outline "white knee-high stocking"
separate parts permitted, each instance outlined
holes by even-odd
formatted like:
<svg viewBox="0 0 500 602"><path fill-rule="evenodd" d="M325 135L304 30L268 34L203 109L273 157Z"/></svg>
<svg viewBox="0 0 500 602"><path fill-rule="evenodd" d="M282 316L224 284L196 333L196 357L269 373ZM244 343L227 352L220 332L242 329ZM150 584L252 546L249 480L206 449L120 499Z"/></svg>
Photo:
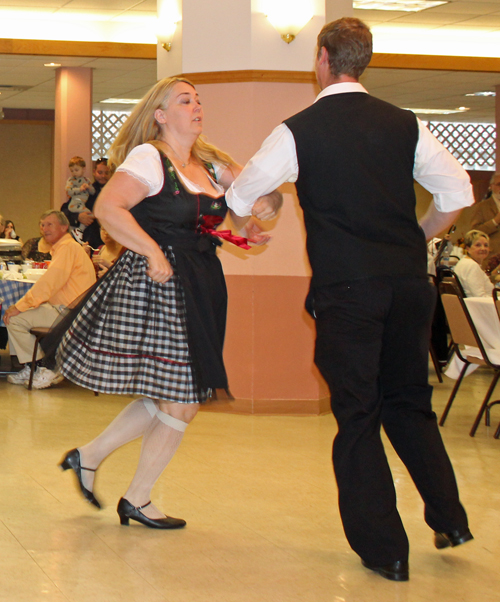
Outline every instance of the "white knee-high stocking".
<svg viewBox="0 0 500 602"><path fill-rule="evenodd" d="M143 506L149 502L152 488L174 455L182 439L187 423L158 410L155 417L144 434L138 466L132 481L124 497L135 507ZM148 518L157 519L165 516L152 504L142 511Z"/></svg>
<svg viewBox="0 0 500 602"><path fill-rule="evenodd" d="M79 448L81 463L82 467L96 469L106 457L119 447L143 435L153 422L158 410L157 403L150 398L142 397L130 403L122 411L99 436L89 443ZM86 488L92 491L95 472L82 470L82 479Z"/></svg>

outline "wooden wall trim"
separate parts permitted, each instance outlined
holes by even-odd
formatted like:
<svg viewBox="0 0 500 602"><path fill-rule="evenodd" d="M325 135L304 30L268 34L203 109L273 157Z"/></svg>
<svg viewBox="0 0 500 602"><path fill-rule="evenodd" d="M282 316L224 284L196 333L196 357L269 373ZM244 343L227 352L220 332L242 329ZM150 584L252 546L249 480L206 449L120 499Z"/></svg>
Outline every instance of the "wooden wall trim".
<svg viewBox="0 0 500 602"><path fill-rule="evenodd" d="M101 42L60 41L20 39L0 39L0 54L47 56L65 56L145 59L156 60L157 44L144 44ZM368 67L379 68L465 71L500 73L500 58L490 57L469 57L375 53ZM313 71L245 70L216 72L197 72L181 74L197 84L218 83L265 82L286 83L316 83Z"/></svg>
<svg viewBox="0 0 500 602"><path fill-rule="evenodd" d="M156 44L139 44L96 42L77 42L65 41L0 39L0 54L47 56L66 56L120 58L130 58L156 60ZM482 57L463 57L423 55L374 54L369 68L385 68L490 72L500 72L500 58ZM217 72L197 72L181 74L198 84L209 83L265 82L288 83L316 83L314 72L302 71L258 70L234 70Z"/></svg>
<svg viewBox="0 0 500 602"><path fill-rule="evenodd" d="M57 41L45 40L15 39L0 39L0 54L47 56L62 56L108 58L156 59L157 44L144 44L100 42Z"/></svg>
<svg viewBox="0 0 500 602"><path fill-rule="evenodd" d="M258 70L234 70L232 71L208 72L197 72L180 74L178 77L184 77L196 84L211 84L253 82L292 83L316 83L316 79L313 72L301 71Z"/></svg>
<svg viewBox="0 0 500 602"><path fill-rule="evenodd" d="M500 72L500 58L439 56L431 55L380 54L375 53L369 65L370 68L377 68L462 71L475 72ZM252 82L295 83L316 83L315 72L301 71L249 70L236 70L232 71L183 73L178 77L184 77L196 84L210 84Z"/></svg>
<svg viewBox="0 0 500 602"><path fill-rule="evenodd" d="M500 72L500 58L488 57L447 56L429 55L416 55L394 54L375 53L368 67L375 68L387 68L408 69L431 70L463 71L482 72Z"/></svg>

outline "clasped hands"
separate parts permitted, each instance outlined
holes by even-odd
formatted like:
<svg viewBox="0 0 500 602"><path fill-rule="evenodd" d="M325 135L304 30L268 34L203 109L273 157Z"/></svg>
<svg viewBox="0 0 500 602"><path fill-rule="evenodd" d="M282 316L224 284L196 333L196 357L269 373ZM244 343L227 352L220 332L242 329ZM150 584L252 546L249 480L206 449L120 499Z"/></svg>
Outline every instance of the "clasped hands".
<svg viewBox="0 0 500 602"><path fill-rule="evenodd" d="M277 215L283 204L283 195L278 191L276 190L257 199L252 209L252 216L263 221L273 220Z"/></svg>
<svg viewBox="0 0 500 602"><path fill-rule="evenodd" d="M283 203L283 198L281 193L276 190L257 199L252 209L252 217L262 221L268 221L274 219L277 215ZM268 243L271 237L267 232L263 231L261 227L251 218L240 231L240 234L246 237L249 243L258 246Z"/></svg>

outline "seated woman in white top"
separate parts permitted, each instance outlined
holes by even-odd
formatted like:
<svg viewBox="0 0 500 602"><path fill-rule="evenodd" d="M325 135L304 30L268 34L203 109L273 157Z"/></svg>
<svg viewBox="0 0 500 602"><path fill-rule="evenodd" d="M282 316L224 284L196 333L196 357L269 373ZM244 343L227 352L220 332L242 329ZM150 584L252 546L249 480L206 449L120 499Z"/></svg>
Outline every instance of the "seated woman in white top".
<svg viewBox="0 0 500 602"><path fill-rule="evenodd" d="M493 285L484 271L481 266L482 262L489 255L489 237L484 233L478 230L471 230L465 236L464 241L466 254L457 264L454 269L455 274L457 275L463 287L467 297L492 297Z"/></svg>

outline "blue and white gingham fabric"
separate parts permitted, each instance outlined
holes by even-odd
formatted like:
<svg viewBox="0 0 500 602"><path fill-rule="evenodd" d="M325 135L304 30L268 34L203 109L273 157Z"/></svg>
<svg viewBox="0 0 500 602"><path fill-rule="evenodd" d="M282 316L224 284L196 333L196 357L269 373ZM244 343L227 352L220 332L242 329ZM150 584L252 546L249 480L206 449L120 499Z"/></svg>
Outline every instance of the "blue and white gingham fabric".
<svg viewBox="0 0 500 602"><path fill-rule="evenodd" d="M19 280L0 280L0 298L3 298L2 307L0 317L2 320L6 309L20 300L33 285L35 283Z"/></svg>

